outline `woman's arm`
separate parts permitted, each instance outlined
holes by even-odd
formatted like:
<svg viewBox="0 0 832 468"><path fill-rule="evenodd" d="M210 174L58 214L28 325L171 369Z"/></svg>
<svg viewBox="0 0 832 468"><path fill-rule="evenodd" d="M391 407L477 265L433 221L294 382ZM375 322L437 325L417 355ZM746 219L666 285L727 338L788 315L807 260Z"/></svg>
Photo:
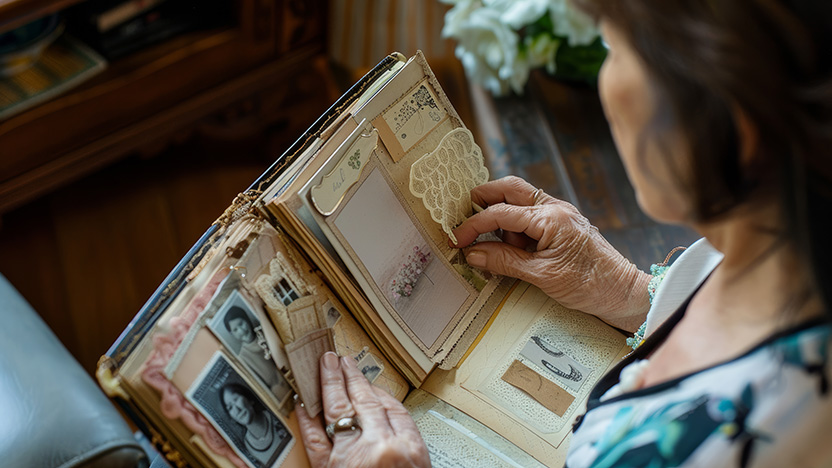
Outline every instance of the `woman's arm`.
<svg viewBox="0 0 832 468"><path fill-rule="evenodd" d="M518 177L511 176L484 184L471 190L472 201L487 208L468 219L453 232L458 240L457 247L464 248L467 260L472 266L521 279L535 285L565 306L595 315L611 325L634 332L644 320L649 309L647 287L650 277L621 255L573 205L549 196ZM503 242L482 242L468 247L479 235L501 229Z"/></svg>

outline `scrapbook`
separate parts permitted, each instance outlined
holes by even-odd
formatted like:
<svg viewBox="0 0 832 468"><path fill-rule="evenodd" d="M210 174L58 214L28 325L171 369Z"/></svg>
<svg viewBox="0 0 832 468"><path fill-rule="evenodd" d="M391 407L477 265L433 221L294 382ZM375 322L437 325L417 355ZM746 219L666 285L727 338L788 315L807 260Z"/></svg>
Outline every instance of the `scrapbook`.
<svg viewBox="0 0 832 468"><path fill-rule="evenodd" d="M366 379L405 403L425 438L434 466L561 466L573 421L582 411L592 384L628 350L622 334L591 316L564 308L533 286L470 267L459 249L450 248L451 230L479 208L471 202L470 189L489 180L482 152L454 109L421 53L409 59L392 53L353 86L254 183L241 193L172 271L97 366L99 383L176 466L249 467L308 466L294 411L321 412L318 360L327 350L354 358ZM305 403L305 409L293 407L296 393Z"/></svg>

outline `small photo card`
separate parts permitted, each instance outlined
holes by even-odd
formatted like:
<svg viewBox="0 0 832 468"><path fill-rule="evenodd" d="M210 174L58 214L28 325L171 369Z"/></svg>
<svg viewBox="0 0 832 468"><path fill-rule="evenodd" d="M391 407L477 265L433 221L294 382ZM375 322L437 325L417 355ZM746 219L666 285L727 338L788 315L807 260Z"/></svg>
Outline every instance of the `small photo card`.
<svg viewBox="0 0 832 468"><path fill-rule="evenodd" d="M357 367L368 380L370 383L374 383L375 381L383 371L384 367L371 353L367 352L363 356L357 363Z"/></svg>
<svg viewBox="0 0 832 468"><path fill-rule="evenodd" d="M342 315L338 307L337 308L331 300L327 300L323 307L324 313L326 320L326 324L328 328L333 328L337 324L340 319Z"/></svg>
<svg viewBox="0 0 832 468"><path fill-rule="evenodd" d="M447 112L438 101L435 91L426 77L372 122L377 129L382 140L389 151L394 161L398 162L411 148L417 144L444 120L447 116Z"/></svg>
<svg viewBox="0 0 832 468"><path fill-rule="evenodd" d="M280 466L294 444L294 439L283 420L266 406L223 354L217 351L185 394L188 399L223 437L250 468L271 468Z"/></svg>
<svg viewBox="0 0 832 468"><path fill-rule="evenodd" d="M255 376L261 385L275 396L278 403L283 403L292 394L292 389L275 363L263 332L262 325L249 302L235 289L220 307L215 315L208 323L208 327L226 348L251 374Z"/></svg>

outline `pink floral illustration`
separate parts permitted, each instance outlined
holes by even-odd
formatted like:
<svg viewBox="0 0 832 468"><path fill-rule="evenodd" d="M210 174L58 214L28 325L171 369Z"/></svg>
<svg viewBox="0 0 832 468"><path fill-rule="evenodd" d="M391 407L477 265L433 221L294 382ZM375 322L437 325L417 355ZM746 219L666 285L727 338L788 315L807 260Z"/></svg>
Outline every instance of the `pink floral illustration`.
<svg viewBox="0 0 832 468"><path fill-rule="evenodd" d="M430 259L431 253L422 251L418 246L414 246L412 251L390 284L390 290L395 300L405 297L411 296L414 288Z"/></svg>

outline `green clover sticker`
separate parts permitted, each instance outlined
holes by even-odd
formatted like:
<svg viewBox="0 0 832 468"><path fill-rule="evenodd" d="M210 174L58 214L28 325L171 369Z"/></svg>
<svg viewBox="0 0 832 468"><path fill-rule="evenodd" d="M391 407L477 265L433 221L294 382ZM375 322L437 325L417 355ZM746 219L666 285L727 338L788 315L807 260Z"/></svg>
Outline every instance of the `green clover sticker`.
<svg viewBox="0 0 832 468"><path fill-rule="evenodd" d="M355 170L358 170L361 166L361 162L359 158L360 156L360 150L357 150L350 158L349 163L348 161L349 166Z"/></svg>

